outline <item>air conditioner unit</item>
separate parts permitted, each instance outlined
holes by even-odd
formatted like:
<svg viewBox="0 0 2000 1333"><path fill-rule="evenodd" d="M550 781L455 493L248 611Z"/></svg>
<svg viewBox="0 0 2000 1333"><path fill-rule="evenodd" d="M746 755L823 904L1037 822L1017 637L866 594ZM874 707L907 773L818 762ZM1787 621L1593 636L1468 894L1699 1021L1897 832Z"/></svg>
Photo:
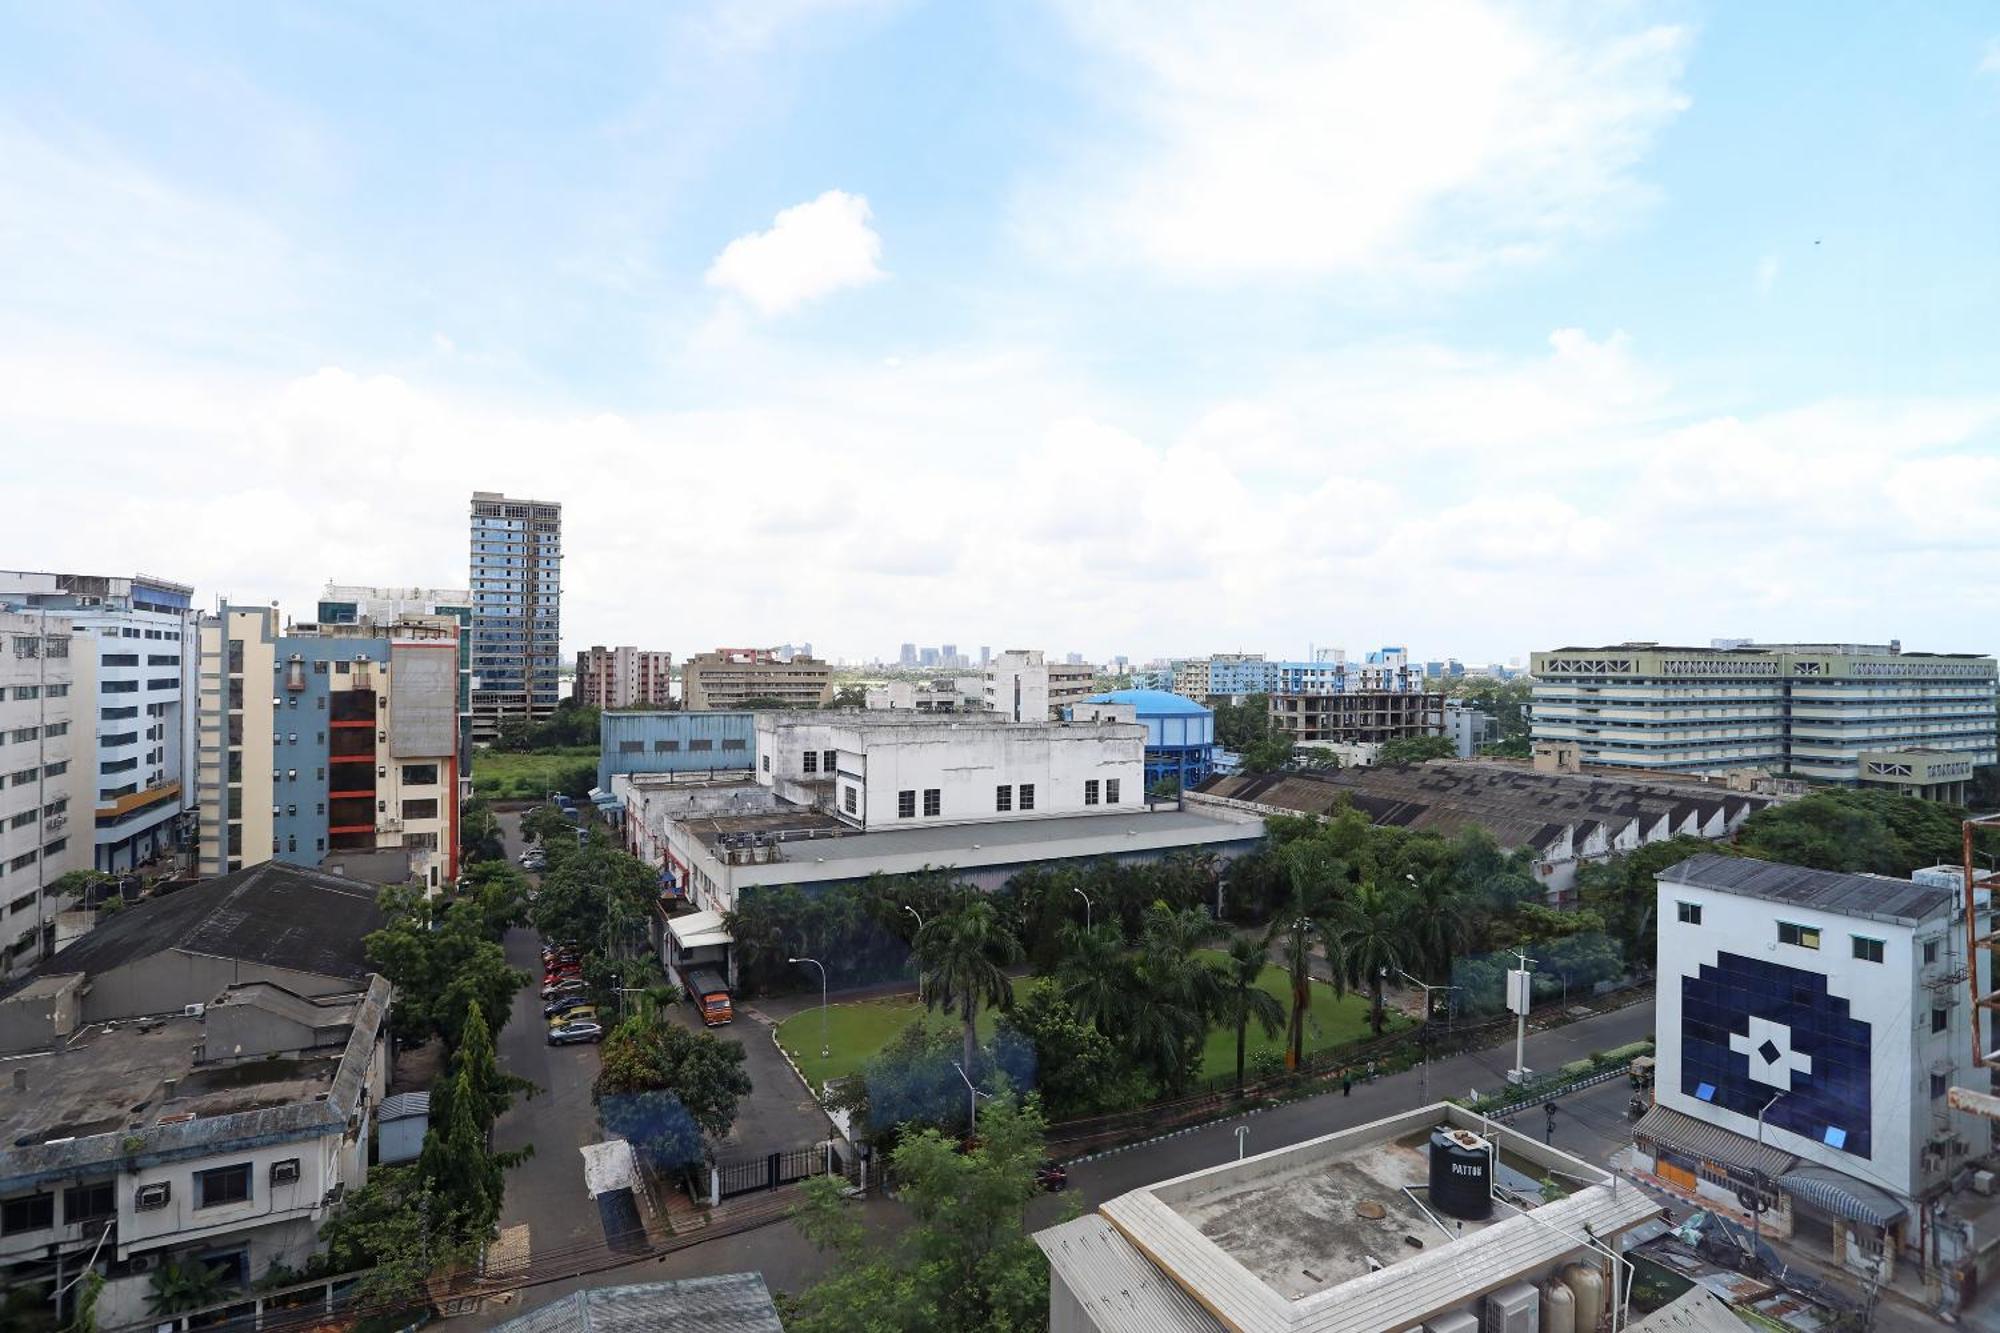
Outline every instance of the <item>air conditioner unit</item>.
<svg viewBox="0 0 2000 1333"><path fill-rule="evenodd" d="M276 1161L271 1164L269 1177L272 1185L296 1182L300 1177L300 1160L295 1158Z"/></svg>
<svg viewBox="0 0 2000 1333"><path fill-rule="evenodd" d="M1995 1191L1996 1175L1993 1171L1985 1170L1979 1170L1972 1173L1972 1187L1975 1192L1982 1195L1991 1196Z"/></svg>
<svg viewBox="0 0 2000 1333"><path fill-rule="evenodd" d="M135 1192L134 1201L135 1211L153 1210L165 1207L171 1199L170 1182L163 1181L143 1186Z"/></svg>
<svg viewBox="0 0 2000 1333"><path fill-rule="evenodd" d="M1484 1302L1483 1333L1539 1333L1540 1293L1532 1284L1517 1283L1487 1295Z"/></svg>
<svg viewBox="0 0 2000 1333"><path fill-rule="evenodd" d="M205 1013L205 1003L191 1003L184 1005L183 1016L200 1017Z"/></svg>
<svg viewBox="0 0 2000 1333"><path fill-rule="evenodd" d="M127 1267L131 1273L144 1273L150 1271L154 1265L156 1256L150 1253L133 1255L127 1261Z"/></svg>

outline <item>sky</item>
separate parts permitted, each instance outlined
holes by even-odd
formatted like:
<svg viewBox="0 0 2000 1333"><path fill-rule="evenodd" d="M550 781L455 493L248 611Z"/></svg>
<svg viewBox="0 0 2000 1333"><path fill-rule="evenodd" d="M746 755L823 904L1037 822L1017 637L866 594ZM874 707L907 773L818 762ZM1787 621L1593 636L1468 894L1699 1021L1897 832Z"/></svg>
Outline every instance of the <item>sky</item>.
<svg viewBox="0 0 2000 1333"><path fill-rule="evenodd" d="M0 565L165 576L308 618L322 582L464 586L469 492L490 489L565 503L564 646L622 642L675 651L805 641L838 658L893 657L902 641L1151 656L1389 645L1477 662L1622 639L1900 640L1918 650L1995 651L2000 537L2000 17L1990 5L1337 3L1181 4L1166 0L687 0L683 4L0 5Z"/></svg>

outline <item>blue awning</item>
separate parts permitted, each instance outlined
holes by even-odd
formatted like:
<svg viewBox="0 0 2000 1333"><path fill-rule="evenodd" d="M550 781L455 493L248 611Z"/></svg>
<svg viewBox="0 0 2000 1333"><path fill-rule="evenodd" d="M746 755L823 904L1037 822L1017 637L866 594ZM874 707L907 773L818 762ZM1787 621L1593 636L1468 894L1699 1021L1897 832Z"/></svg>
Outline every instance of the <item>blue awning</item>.
<svg viewBox="0 0 2000 1333"><path fill-rule="evenodd" d="M1772 1181L1778 1189L1838 1216L1878 1227L1886 1227L1906 1214L1905 1206L1884 1190L1824 1166L1800 1165Z"/></svg>

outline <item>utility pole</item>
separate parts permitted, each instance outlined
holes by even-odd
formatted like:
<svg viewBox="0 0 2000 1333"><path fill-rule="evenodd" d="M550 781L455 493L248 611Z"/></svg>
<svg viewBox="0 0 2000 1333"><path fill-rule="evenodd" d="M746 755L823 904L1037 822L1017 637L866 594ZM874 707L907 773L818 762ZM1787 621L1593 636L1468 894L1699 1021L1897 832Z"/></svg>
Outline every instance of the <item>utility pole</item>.
<svg viewBox="0 0 2000 1333"><path fill-rule="evenodd" d="M1434 985L1423 982L1398 967L1398 973L1406 983L1422 989L1426 997L1426 1013L1424 1022L1419 1034L1421 1054L1420 1079L1420 1100L1428 1104L1428 1066L1431 1044L1430 1023L1433 1012L1433 992L1441 991L1447 993L1447 1016L1449 1017L1449 994L1460 988L1452 985Z"/></svg>
<svg viewBox="0 0 2000 1333"><path fill-rule="evenodd" d="M1531 968L1535 960L1529 959L1524 950L1515 950L1520 966L1518 970L1510 971L1508 981L1508 1003L1517 1015L1516 1061L1509 1077L1518 1085L1525 1085L1531 1072L1525 1064L1525 1037L1526 1019L1532 1003Z"/></svg>

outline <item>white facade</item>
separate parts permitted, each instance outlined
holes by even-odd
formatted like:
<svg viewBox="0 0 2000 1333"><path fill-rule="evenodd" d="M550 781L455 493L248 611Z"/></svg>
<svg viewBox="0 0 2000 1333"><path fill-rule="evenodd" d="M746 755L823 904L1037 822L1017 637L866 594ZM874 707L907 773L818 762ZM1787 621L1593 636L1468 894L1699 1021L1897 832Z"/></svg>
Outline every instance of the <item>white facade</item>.
<svg viewBox="0 0 2000 1333"><path fill-rule="evenodd" d="M40 612L0 611L0 976L24 970L56 948L56 918L75 900L59 900L48 887L63 874L91 868L92 856L94 670L89 637L75 631L67 618Z"/></svg>
<svg viewBox="0 0 2000 1333"><path fill-rule="evenodd" d="M1764 1117L1763 1144L1879 1187L1905 1201L1935 1194L1988 1140L1977 1118L1948 1110L1944 1091L1961 1077L1971 1043L1962 933L1949 890L1912 890L1911 882L1766 866L1759 873L1791 871L1800 884L1792 902L1705 884L1703 863L1728 859L1705 856L1663 872L1658 882L1657 1103L1753 1140L1759 1131L1751 1101L1781 1098ZM1812 899L1819 884L1858 900L1846 911ZM1719 997L1731 1016L1725 1025L1713 1023L1708 997ZM1878 884L1885 911L1866 910L1871 881Z"/></svg>
<svg viewBox="0 0 2000 1333"><path fill-rule="evenodd" d="M1059 719L1067 708L1094 693L1095 667L1082 663L1049 663L1041 650L1007 650L994 657L984 672L983 695L987 711L995 712L1012 721L1023 722Z"/></svg>

